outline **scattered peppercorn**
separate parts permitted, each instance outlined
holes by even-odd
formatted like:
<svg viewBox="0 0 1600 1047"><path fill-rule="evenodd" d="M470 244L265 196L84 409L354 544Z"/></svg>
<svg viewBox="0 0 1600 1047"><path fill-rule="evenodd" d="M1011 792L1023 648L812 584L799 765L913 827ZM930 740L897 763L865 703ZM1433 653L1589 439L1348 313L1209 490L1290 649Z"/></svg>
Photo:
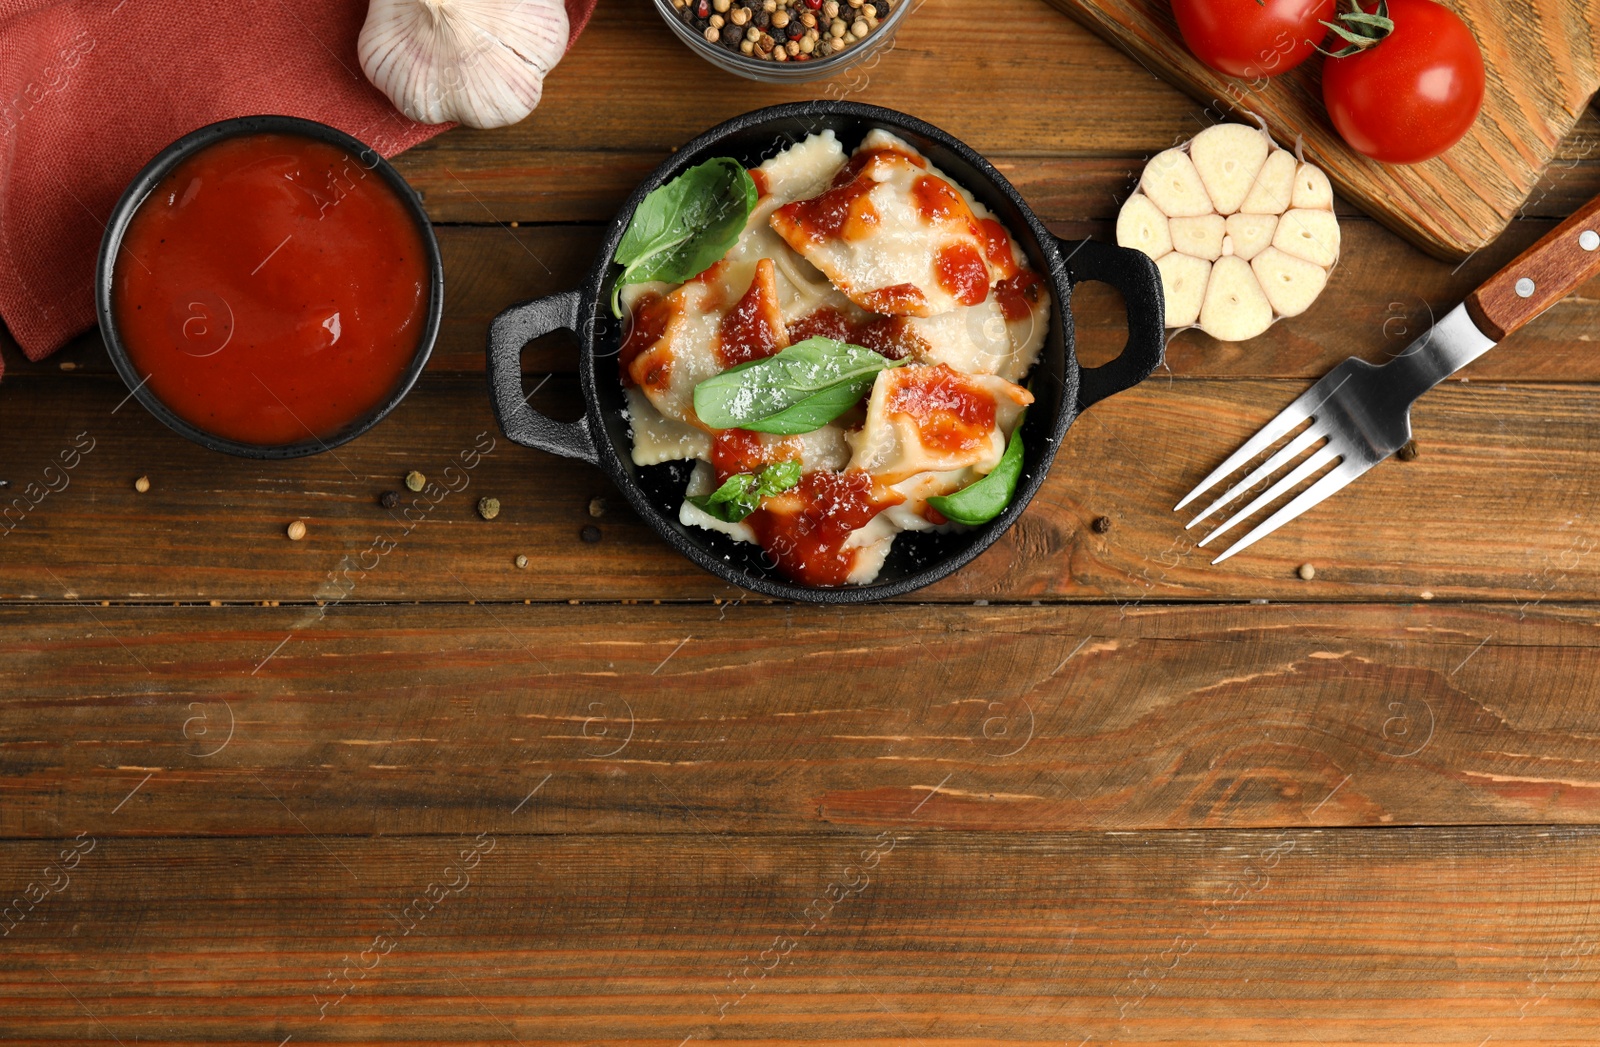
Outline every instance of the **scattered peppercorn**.
<svg viewBox="0 0 1600 1047"><path fill-rule="evenodd" d="M483 497L477 504L477 511L484 520L493 520L500 514L500 503L498 499L490 497Z"/></svg>
<svg viewBox="0 0 1600 1047"><path fill-rule="evenodd" d="M400 497L397 491L385 491L380 498L380 505L386 509L393 509L397 507Z"/></svg>
<svg viewBox="0 0 1600 1047"><path fill-rule="evenodd" d="M527 556L519 553L515 558L514 562L516 567L520 569L526 569L529 565L529 560Z"/></svg>
<svg viewBox="0 0 1600 1047"><path fill-rule="evenodd" d="M1414 440L1409 440L1397 451L1397 457L1402 461L1415 461L1419 456L1419 451Z"/></svg>
<svg viewBox="0 0 1600 1047"><path fill-rule="evenodd" d="M151 486L151 482L147 476L140 476L134 483L134 489L139 493L145 493L149 491Z"/></svg>
<svg viewBox="0 0 1600 1047"><path fill-rule="evenodd" d="M1315 577L1315 569L1313 565L1309 563L1304 563L1298 569L1298 576L1303 580L1309 581Z"/></svg>
<svg viewBox="0 0 1600 1047"><path fill-rule="evenodd" d="M1112 522L1108 516L1098 516L1091 525L1094 532L1098 534L1103 534L1108 533L1112 526Z"/></svg>
<svg viewBox="0 0 1600 1047"><path fill-rule="evenodd" d="M405 486L412 492L418 492L422 491L426 484L426 479L424 475L418 471L412 470L407 473L404 479Z"/></svg>
<svg viewBox="0 0 1600 1047"><path fill-rule="evenodd" d="M580 531L579 535L582 541L592 544L600 542L602 535L600 529L593 525L586 525Z"/></svg>
<svg viewBox="0 0 1600 1047"><path fill-rule="evenodd" d="M306 536L307 530L305 523L301 520L295 520L290 523L286 530L287 537L292 541L300 541Z"/></svg>

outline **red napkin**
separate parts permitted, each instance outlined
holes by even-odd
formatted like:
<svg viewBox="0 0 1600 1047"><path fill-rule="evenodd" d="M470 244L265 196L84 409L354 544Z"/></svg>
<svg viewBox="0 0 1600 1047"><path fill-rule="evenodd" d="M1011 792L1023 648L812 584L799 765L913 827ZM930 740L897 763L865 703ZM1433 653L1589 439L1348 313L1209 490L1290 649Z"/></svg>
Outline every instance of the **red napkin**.
<svg viewBox="0 0 1600 1047"><path fill-rule="evenodd" d="M367 0L238 0L201 4L176 0L0 0L0 219L0 315L29 359L39 360L94 323L93 282L95 260L105 221L129 181L162 147L191 130L225 118L265 113L299 116L329 123L391 156L452 126L418 124L407 119L362 75L355 47L366 14ZM565 0L571 24L570 47L588 21L598 0Z"/></svg>

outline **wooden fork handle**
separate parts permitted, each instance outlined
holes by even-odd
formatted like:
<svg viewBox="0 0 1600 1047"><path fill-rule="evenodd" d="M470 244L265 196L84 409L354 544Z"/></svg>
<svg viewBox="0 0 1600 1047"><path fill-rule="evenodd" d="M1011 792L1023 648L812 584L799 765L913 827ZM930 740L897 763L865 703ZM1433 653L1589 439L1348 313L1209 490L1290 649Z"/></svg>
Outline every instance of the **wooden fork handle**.
<svg viewBox="0 0 1600 1047"><path fill-rule="evenodd" d="M1468 296L1465 305L1474 322L1487 337L1498 342L1521 327L1600 272L1600 197L1594 198Z"/></svg>

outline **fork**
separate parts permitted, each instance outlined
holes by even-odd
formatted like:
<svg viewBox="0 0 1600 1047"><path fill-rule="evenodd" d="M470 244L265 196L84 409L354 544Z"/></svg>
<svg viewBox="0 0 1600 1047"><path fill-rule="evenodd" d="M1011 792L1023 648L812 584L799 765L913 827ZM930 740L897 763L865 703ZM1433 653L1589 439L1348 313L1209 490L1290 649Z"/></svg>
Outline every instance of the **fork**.
<svg viewBox="0 0 1600 1047"><path fill-rule="evenodd" d="M1600 274L1600 197L1595 198L1489 279L1393 359L1379 366L1354 357L1341 363L1275 417L1196 486L1173 510L1179 511L1258 457L1306 421L1310 423L1267 459L1235 483L1185 526L1187 530L1219 513L1310 450L1310 454L1197 543L1202 548L1331 465L1310 486L1249 531L1212 562L1222 562L1280 528L1361 476L1411 440L1410 407L1418 397L1486 352L1596 274Z"/></svg>

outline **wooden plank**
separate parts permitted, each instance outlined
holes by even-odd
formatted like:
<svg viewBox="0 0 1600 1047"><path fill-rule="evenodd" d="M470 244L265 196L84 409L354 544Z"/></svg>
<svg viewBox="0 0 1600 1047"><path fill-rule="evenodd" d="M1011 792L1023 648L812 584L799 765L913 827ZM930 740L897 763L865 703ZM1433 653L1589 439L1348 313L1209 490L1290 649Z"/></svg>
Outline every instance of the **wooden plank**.
<svg viewBox="0 0 1600 1047"><path fill-rule="evenodd" d="M1593 870L1600 854L1595 830L1483 829L1004 835L931 832L909 814L882 841L868 831L819 837L517 836L518 817L537 815L538 797L518 816L498 810L444 838L95 841L70 878L7 937L0 1033L10 1042L148 1045L343 1042L414 1044L673 1044L699 1042L921 1045L1135 1043L1188 1047L1226 1043L1317 1044L1590 1045L1600 1033ZM0 844L8 885L42 884L61 844Z"/></svg>
<svg viewBox="0 0 1600 1047"><path fill-rule="evenodd" d="M1018 156L1138 156L1183 131L1195 107L1180 94L1038 0L996 0L979 20L958 0L926 0L898 31L894 48L870 67L848 71L835 81L793 85L760 84L720 72L681 45L653 13L624 5L601 5L578 46L549 77L541 105L530 118L513 127L486 131L457 129L402 154L396 161L401 172L424 193L431 214L449 221L503 221L553 218L607 220L643 174L688 140L733 116L765 106L812 98L847 98L906 111L940 126L980 150ZM982 85L983 105L973 105L973 94L948 90L952 83ZM1107 66L1116 70L1117 91L1105 91ZM597 196L607 200L601 213L586 209ZM604 85L604 101L597 105L596 85ZM528 212L501 210L510 201Z"/></svg>
<svg viewBox="0 0 1600 1047"><path fill-rule="evenodd" d="M1350 216L1343 223L1344 253L1326 291L1307 314L1279 324L1249 343L1219 343L1193 329L1176 336L1169 345L1167 371L1182 376L1317 378L1351 354L1378 361L1399 350L1434 316L1446 310L1555 224L1547 220L1518 221L1502 240L1459 267L1431 260L1369 221ZM483 371L487 328L494 315L516 301L562 291L582 283L599 249L601 230L593 226L440 226L438 231L446 269L446 309L429 370L438 373ZM1593 281L1472 367L1476 380L1551 379L1565 381L1600 381L1600 354L1573 349L1590 341L1600 324L1600 281ZM1115 356L1126 336L1119 296L1103 285L1084 284L1074 299L1080 358L1089 366ZM34 365L10 348L4 359L9 381L35 374L105 375L112 369L97 333L91 333L57 356ZM529 372L571 372L575 366L574 341L563 334L543 339L524 356ZM1056 223L1053 228L1061 236L1113 238L1109 223ZM1406 272L1405 290L1397 290L1395 272Z"/></svg>
<svg viewBox="0 0 1600 1047"><path fill-rule="evenodd" d="M581 221L602 223L612 221L629 194L672 150L662 148L638 152L542 150L536 167L525 155L476 150L435 160L397 158L408 179L425 194L428 211L439 222L479 224ZM1113 215L1139 177L1146 159L1171 142L1157 137L1142 149L1119 156L1039 156L998 147L984 153L1046 222L1101 220ZM1568 157L1558 157L1527 197L1518 217L1562 218L1600 191L1600 152L1589 140L1567 142ZM449 148L457 131L435 138L441 150ZM1340 200L1341 214L1361 214L1355 206Z"/></svg>
<svg viewBox="0 0 1600 1047"><path fill-rule="evenodd" d="M911 808L928 830L1117 830L1464 823L1600 824L1600 618L1593 607L1547 603L1528 607L1283 605L1041 608L566 607L508 605L162 608L66 606L0 610L6 656L0 663L0 836L245 834L377 835L474 831L539 788L537 807L518 832L872 832L897 825Z"/></svg>
<svg viewBox="0 0 1600 1047"><path fill-rule="evenodd" d="M678 556L632 515L598 469L510 445L495 429L481 377L427 378L386 424L334 453L285 463L247 463L192 446L135 408L114 380L16 380L7 389L5 473L10 532L0 539L0 600L220 600L308 601L337 593L339 573L388 541L397 545L360 583L361 600L501 600L734 599L742 594ZM915 598L936 600L1416 600L1425 592L1447 599L1590 599L1600 586L1600 521L1589 510L1596 484L1593 449L1600 441L1600 386L1452 380L1422 399L1412 415L1421 458L1388 462L1291 527L1215 568L1171 508L1189 487L1306 387L1304 382L1159 377L1087 411L1068 435L1048 482L1017 527L970 567ZM538 392L534 405L559 418L581 411L572 379L556 378ZM385 512L377 499L415 468L440 486ZM503 511L492 524L477 518L473 505L482 495L500 499ZM494 441L492 452L470 473L459 472L461 455ZM94 448L67 474L58 467L76 442ZM298 517L309 524L307 541L288 542L283 528ZM1311 585L1294 574L1308 560L1318 569ZM150 494L132 490L140 474L152 478ZM1109 534L1090 530L1101 515L1111 522ZM590 517L589 505L604 498L604 517ZM532 558L528 571L512 566L518 553ZM581 539L591 525L599 541Z"/></svg>
<svg viewBox="0 0 1600 1047"><path fill-rule="evenodd" d="M1321 63L1316 58L1281 76L1254 82L1219 75L1195 58L1184 44L1169 4L1146 0L1050 0L1218 113L1259 114L1281 142L1303 137L1309 154L1324 168L1339 191L1396 232L1439 257L1460 258L1492 242L1519 211L1600 84L1600 29L1586 0L1538 0L1509 6L1486 0L1455 0L1447 5L1462 17L1482 49L1487 81L1482 113L1463 139L1440 157L1414 165L1380 164L1347 147L1327 119L1322 102Z"/></svg>
<svg viewBox="0 0 1600 1047"><path fill-rule="evenodd" d="M872 69L820 84L781 86L755 84L720 73L681 47L649 14L623 7L601 8L578 47L551 76L541 108L519 126L487 132L457 129L399 156L396 164L423 195L435 219L454 222L607 221L636 183L674 148L725 119L762 106L806 98L843 97L900 109L942 126L997 162L1048 220L1103 217L1100 205L1108 191L1122 195L1145 158L1216 118L1072 21L1031 0L998 0L977 20L957 0L927 0L904 24L891 51ZM1571 141L1556 133L1541 149L1558 167L1524 185L1507 218L1526 196L1540 216L1563 216L1596 188L1551 212L1550 180L1559 189L1578 185L1559 165L1575 159L1598 160L1591 114L1580 121ZM644 106L622 103L596 111L590 86L606 83L609 98L651 100ZM947 90L950 83L983 84L985 105L972 106L969 94ZM1565 123L1569 128L1585 108L1575 101Z"/></svg>

